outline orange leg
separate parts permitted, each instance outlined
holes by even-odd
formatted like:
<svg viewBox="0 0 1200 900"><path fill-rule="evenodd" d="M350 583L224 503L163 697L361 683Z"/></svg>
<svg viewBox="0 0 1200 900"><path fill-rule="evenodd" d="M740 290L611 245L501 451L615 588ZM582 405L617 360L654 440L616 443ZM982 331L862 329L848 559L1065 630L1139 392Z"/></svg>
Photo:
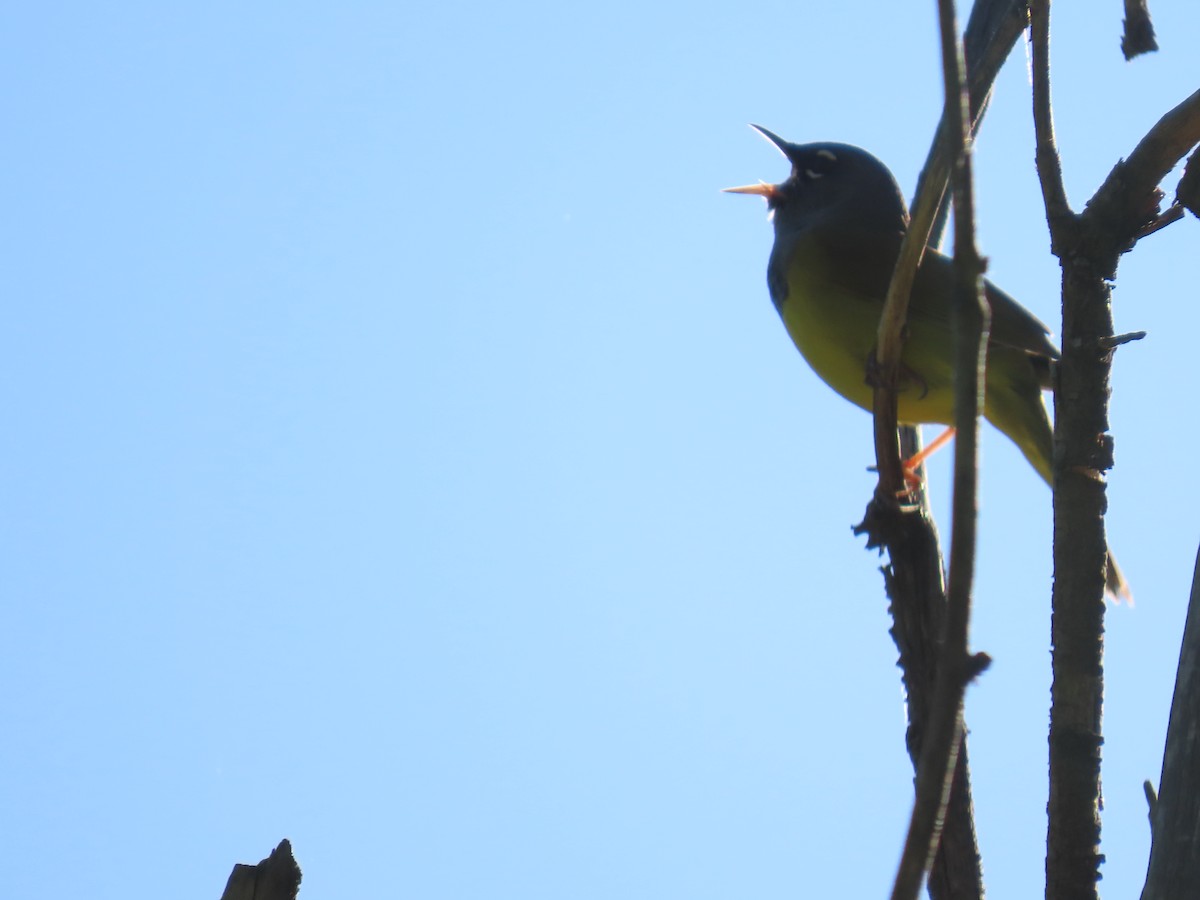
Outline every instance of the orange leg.
<svg viewBox="0 0 1200 900"><path fill-rule="evenodd" d="M921 477L916 472L925 460L944 446L955 436L956 431L953 427L949 427L940 435L912 457L902 461L906 484L910 485L910 490L914 490L921 485Z"/></svg>

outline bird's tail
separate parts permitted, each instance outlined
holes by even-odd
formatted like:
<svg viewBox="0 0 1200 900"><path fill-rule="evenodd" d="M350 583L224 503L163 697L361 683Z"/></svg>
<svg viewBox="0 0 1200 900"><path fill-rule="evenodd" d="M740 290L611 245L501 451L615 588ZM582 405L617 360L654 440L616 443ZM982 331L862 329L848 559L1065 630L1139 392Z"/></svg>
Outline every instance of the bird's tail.
<svg viewBox="0 0 1200 900"><path fill-rule="evenodd" d="M1048 413L1039 395L1034 403L1018 403L1011 409L1002 406L987 410L988 418L1002 431L1010 437L1047 484L1053 486L1052 462L1053 434ZM1132 604L1133 600L1131 589L1110 547L1108 547L1105 578L1106 591L1117 603L1122 601Z"/></svg>
<svg viewBox="0 0 1200 900"><path fill-rule="evenodd" d="M1118 602L1123 600L1131 606L1133 605L1133 596L1129 585L1110 548L1107 550L1105 583L1107 592Z"/></svg>

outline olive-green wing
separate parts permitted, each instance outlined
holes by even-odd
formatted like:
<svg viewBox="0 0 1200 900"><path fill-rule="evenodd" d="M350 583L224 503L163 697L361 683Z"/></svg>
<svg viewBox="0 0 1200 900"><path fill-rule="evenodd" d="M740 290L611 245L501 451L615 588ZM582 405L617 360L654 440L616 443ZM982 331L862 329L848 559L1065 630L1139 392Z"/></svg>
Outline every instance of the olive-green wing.
<svg viewBox="0 0 1200 900"><path fill-rule="evenodd" d="M1046 325L1010 296L985 279L985 290L992 312L990 343L1021 350L1034 355L1055 359L1059 357L1059 351L1050 338L1050 332ZM949 320L949 299L952 294L954 277L952 259L936 251L927 251L914 286L914 300L912 304L912 315L928 315Z"/></svg>
<svg viewBox="0 0 1200 900"><path fill-rule="evenodd" d="M899 232L887 233L854 231L823 236L821 243L830 263L830 278L853 293L874 299L881 307L903 235ZM1050 331L1040 320L1011 297L985 279L985 289L992 311L990 343L1021 350L1035 356L1056 360L1060 353L1050 338ZM950 329L950 303L954 280L952 259L932 249L927 251L916 278L909 310L910 319L921 318Z"/></svg>

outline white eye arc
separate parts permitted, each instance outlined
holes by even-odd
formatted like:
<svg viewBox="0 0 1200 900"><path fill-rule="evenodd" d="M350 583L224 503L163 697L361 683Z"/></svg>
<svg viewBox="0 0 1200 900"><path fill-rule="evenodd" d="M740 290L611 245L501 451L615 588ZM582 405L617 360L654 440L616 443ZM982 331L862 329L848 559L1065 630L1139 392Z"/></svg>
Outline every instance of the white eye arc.
<svg viewBox="0 0 1200 900"><path fill-rule="evenodd" d="M824 173L818 172L814 170L810 169L805 169L803 175L809 180L815 180L819 178L824 177Z"/></svg>
<svg viewBox="0 0 1200 900"><path fill-rule="evenodd" d="M817 156L827 159L832 162L837 162L837 156L831 151L825 149L817 150Z"/></svg>

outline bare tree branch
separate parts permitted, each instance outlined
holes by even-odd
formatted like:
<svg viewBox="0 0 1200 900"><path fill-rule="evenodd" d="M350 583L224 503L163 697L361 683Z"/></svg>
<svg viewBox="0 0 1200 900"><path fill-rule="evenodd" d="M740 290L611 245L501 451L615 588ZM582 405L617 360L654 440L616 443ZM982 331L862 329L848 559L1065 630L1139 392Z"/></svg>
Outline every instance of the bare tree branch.
<svg viewBox="0 0 1200 900"><path fill-rule="evenodd" d="M950 176L953 140L947 136L946 113L935 136L919 181L908 228L897 262L879 326L876 348L875 437L879 484L877 501L888 504L903 486L896 435L895 392L903 343L902 336L912 284L938 215ZM970 91L972 135L977 130L995 78L1027 23L1027 3L1023 0L980 0L973 9L964 40L968 69L967 83Z"/></svg>
<svg viewBox="0 0 1200 900"><path fill-rule="evenodd" d="M1100 763L1102 739L1104 585L1107 550L1103 522L1106 505L1104 473L1112 466L1112 440L1108 434L1107 403L1114 340L1111 309L1111 285L1119 257L1156 218L1162 194L1157 185L1169 170L1200 138L1200 97L1195 95L1162 118L1127 160L1118 164L1082 214L1076 216L1067 204L1051 119L1049 68L1049 0L1031 2L1034 118L1037 141L1037 166L1044 197L1053 250L1063 268L1063 357L1058 367L1055 397L1054 582L1052 624L1053 674L1050 738L1050 789L1047 847L1047 899L1096 897L1100 863Z"/></svg>
<svg viewBox="0 0 1200 900"><path fill-rule="evenodd" d="M1183 218L1185 207L1178 202L1176 203L1150 221L1139 230L1135 240L1140 241L1179 220Z"/></svg>
<svg viewBox="0 0 1200 900"><path fill-rule="evenodd" d="M1116 247L1117 252L1103 276L1114 278L1119 253L1131 248L1146 225L1154 221L1162 195L1158 188L1162 180L1180 160L1200 142L1200 91L1199 89L1159 119L1127 159L1117 163L1087 206L1082 216L1088 242L1098 248ZM1186 192L1191 180L1182 186ZM1186 176L1193 169L1190 161Z"/></svg>
<svg viewBox="0 0 1200 900"><path fill-rule="evenodd" d="M974 573L979 417L982 400L990 311L981 295L983 263L974 244L974 210L970 154L970 106L953 0L938 0L946 101L943 131L955 142L954 178L956 298L954 304L956 355L955 420L956 424L954 505L949 603L940 653L934 704L917 771L916 795L909 831L893 891L893 899L917 897L924 875L932 866L952 788L963 731L961 709L966 684L985 664L986 656L972 661L967 650L971 587Z"/></svg>
<svg viewBox="0 0 1200 900"><path fill-rule="evenodd" d="M229 878L221 900L296 900L301 880L301 871L293 855L290 841L284 838L271 854L256 865L236 864Z"/></svg>
<svg viewBox="0 0 1200 900"><path fill-rule="evenodd" d="M893 623L891 633L897 647L908 700L909 725L906 742L915 770L930 719L945 604L944 574L937 535L923 490L917 506L901 512L893 496L880 489L855 533L867 533L869 547L887 547L890 561L884 572ZM929 878L929 893L936 900L982 897L982 877L974 825L966 738L962 740L941 842ZM1028 22L1027 0L976 0L964 37L974 130L978 128L997 74ZM920 223L937 221L935 211L944 194L953 156L945 125L936 131L915 195L913 209L914 229L924 231L919 240L912 236L900 254L916 254L925 243L936 243ZM883 473L890 458L898 468L895 409L880 411L880 391L876 393L876 455ZM917 428L901 428L906 458L920 449ZM905 316L901 313L889 327L900 328ZM881 477L881 482L895 483L895 474ZM893 286L892 297L901 297L901 292Z"/></svg>
<svg viewBox="0 0 1200 900"><path fill-rule="evenodd" d="M1049 75L1049 0L1032 0L1030 7L1032 42L1031 50L1033 106L1036 144L1035 159L1051 233L1052 245L1067 222L1073 218L1066 195L1053 125Z"/></svg>
<svg viewBox="0 0 1200 900"><path fill-rule="evenodd" d="M1152 843L1146 880L1140 900L1169 900L1180 895L1180 886L1200 884L1200 768L1195 763L1200 757L1200 555L1198 551L1194 572L1167 734L1159 794L1150 811ZM1148 797L1154 790L1147 785Z"/></svg>
<svg viewBox="0 0 1200 900"><path fill-rule="evenodd" d="M1098 898L1100 823L1100 779L1105 543L1103 528L1105 501L1103 475L1112 457L1083 464L1081 445L1089 439L1110 448L1106 411L1108 368L1097 338L1113 336L1106 281L1093 277L1077 252L1080 226L1067 201L1053 129L1049 73L1049 0L1031 2L1033 99L1037 165L1054 252L1063 268L1063 359L1059 367L1055 404L1056 461L1054 477L1055 576L1052 604L1053 683L1049 746L1050 778L1046 872L1046 900ZM1089 336L1088 353L1080 349L1083 334Z"/></svg>
<svg viewBox="0 0 1200 900"><path fill-rule="evenodd" d="M1184 173L1177 187L1175 205L1177 207L1182 207L1192 212L1195 216L1200 217L1200 149L1192 153L1187 162Z"/></svg>
<svg viewBox="0 0 1200 900"><path fill-rule="evenodd" d="M1154 29L1150 16L1146 0L1125 0L1125 8L1124 31L1121 42L1121 50L1126 60L1130 60L1139 55L1158 50Z"/></svg>

